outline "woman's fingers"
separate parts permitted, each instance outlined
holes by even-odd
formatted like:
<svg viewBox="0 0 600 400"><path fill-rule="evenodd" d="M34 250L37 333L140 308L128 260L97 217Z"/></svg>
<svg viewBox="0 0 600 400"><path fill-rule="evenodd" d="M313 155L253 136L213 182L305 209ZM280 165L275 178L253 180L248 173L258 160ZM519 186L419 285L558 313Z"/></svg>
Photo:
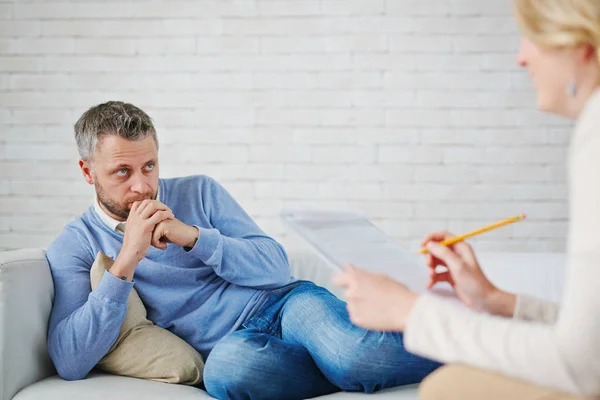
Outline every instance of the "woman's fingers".
<svg viewBox="0 0 600 400"><path fill-rule="evenodd" d="M468 243L464 242L460 242L453 245L453 249L469 266L473 266L478 265L477 259L474 252L472 248Z"/></svg>
<svg viewBox="0 0 600 400"><path fill-rule="evenodd" d="M451 274L455 277L459 274L464 267L465 264L462 258L451 249L448 247L440 244L436 242L431 242L427 244L427 248L432 255L436 258L440 259L448 269Z"/></svg>
<svg viewBox="0 0 600 400"><path fill-rule="evenodd" d="M433 241L436 242L440 242L447 239L454 237L455 237L455 235L447 231L439 231L428 234L421 243L422 246L424 246L429 242Z"/></svg>
<svg viewBox="0 0 600 400"><path fill-rule="evenodd" d="M343 288L348 288L355 280L356 269L353 265L349 264L344 272L336 274L333 279L334 284Z"/></svg>
<svg viewBox="0 0 600 400"><path fill-rule="evenodd" d="M442 282L446 282L450 284L452 286L454 286L454 281L452 278L452 276L449 271L444 271L446 272L436 273L432 274L426 287L428 289L432 288L434 286L438 283Z"/></svg>

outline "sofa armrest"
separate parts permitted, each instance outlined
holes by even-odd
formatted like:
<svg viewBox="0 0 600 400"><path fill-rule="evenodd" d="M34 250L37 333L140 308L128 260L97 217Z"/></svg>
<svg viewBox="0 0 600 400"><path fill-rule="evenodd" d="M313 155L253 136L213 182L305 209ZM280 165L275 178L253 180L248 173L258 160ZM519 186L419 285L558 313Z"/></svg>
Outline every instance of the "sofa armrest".
<svg viewBox="0 0 600 400"><path fill-rule="evenodd" d="M23 250L0 252L0 400L10 400L18 391L31 384L56 373L47 351L47 327L54 295L54 287L49 267L43 249L23 249Z"/></svg>

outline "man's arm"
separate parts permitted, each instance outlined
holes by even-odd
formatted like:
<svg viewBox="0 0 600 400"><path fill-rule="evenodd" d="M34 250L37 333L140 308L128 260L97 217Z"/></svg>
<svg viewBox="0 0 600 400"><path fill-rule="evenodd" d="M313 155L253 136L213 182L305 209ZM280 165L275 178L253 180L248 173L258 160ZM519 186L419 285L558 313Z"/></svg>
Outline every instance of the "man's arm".
<svg viewBox="0 0 600 400"><path fill-rule="evenodd" d="M172 212L162 203L150 199L133 203L127 222L127 229L120 252L109 272L105 272L101 283L91 292L90 271L95 255L90 254L80 236L75 230L67 228L48 250L47 256L52 272L55 288L55 298L49 326L48 341L50 355L61 377L68 380L83 379L104 356L117 338L127 311L127 301L133 285L131 281L139 261L145 257L150 245L153 229L162 221L173 218Z"/></svg>
<svg viewBox="0 0 600 400"><path fill-rule="evenodd" d="M77 232L67 228L52 245L46 254L50 265L55 287L55 297L49 324L48 339L49 352L59 374L63 379L70 380L83 379L108 351L118 336L120 328L127 311L127 299L134 283L122 280L106 272L98 287L92 292L90 281L90 268L94 261L92 255L88 253Z"/></svg>
<svg viewBox="0 0 600 400"><path fill-rule="evenodd" d="M290 282L291 278L291 272L287 255L282 246L273 239L265 234L227 191L218 183L212 179L208 178L202 182L201 193L204 211L214 229L198 228L199 236L196 243L189 253L197 257L205 264L213 267L217 275L236 285L266 289L279 287Z"/></svg>

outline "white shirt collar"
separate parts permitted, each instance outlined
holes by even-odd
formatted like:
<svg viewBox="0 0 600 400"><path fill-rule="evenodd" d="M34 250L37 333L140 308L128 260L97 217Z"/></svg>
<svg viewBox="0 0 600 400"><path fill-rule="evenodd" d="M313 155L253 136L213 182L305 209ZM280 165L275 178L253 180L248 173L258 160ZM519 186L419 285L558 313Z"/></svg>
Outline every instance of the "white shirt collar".
<svg viewBox="0 0 600 400"><path fill-rule="evenodd" d="M117 226L122 222L117 220L113 218L104 211L100 205L97 196L95 196L94 201L94 208L96 212L99 216L102 221L111 229L116 231Z"/></svg>
<svg viewBox="0 0 600 400"><path fill-rule="evenodd" d="M94 198L94 209L101 219L107 226L113 230L118 231L117 228L122 223L124 227L126 222L119 221L108 215L100 205L96 195ZM161 190L157 189L157 198L160 202L160 191Z"/></svg>

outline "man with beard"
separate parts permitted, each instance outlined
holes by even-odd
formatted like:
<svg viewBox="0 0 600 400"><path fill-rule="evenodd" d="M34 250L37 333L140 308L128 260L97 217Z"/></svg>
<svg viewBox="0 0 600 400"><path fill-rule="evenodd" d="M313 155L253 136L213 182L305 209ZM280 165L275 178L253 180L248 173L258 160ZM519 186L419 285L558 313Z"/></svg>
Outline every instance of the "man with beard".
<svg viewBox="0 0 600 400"><path fill-rule="evenodd" d="M146 308L150 320L180 337L197 350L205 359L204 384L210 395L219 398L301 399L343 390L370 392L387 387L418 382L440 364L406 353L402 334L367 331L350 323L345 304L325 289L310 282L294 280L284 248L261 230L222 186L204 175L160 180L158 165L158 140L152 121L145 112L129 103L110 102L90 108L75 125L75 136L81 158L79 165L86 181L95 186L95 204L66 227L47 252L55 286L55 299L49 325L48 343L50 355L61 377L71 380L83 379L114 344L127 311L127 299L134 285ZM112 258L115 262L92 292L90 285L90 269L99 251Z"/></svg>

